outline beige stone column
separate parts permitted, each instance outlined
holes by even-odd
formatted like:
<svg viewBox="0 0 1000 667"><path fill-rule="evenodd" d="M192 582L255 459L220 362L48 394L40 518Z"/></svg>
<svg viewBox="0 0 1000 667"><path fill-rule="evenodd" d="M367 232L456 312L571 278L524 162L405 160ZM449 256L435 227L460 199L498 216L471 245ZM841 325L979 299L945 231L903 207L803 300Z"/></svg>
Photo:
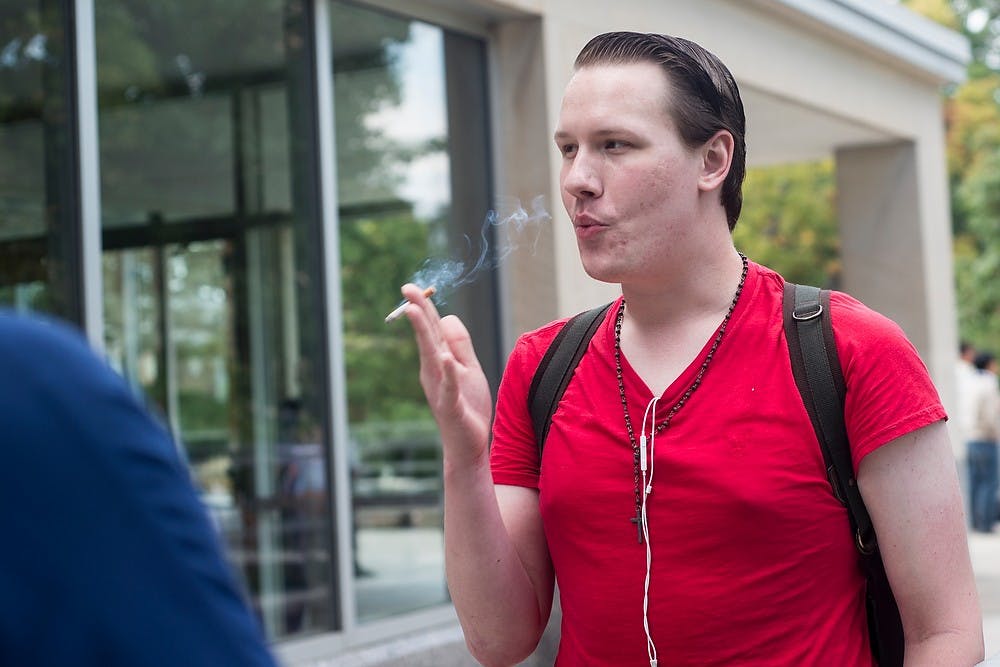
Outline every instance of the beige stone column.
<svg viewBox="0 0 1000 667"><path fill-rule="evenodd" d="M839 149L836 153L837 169L837 205L842 246L844 290L899 323L915 346L928 367L949 412L953 412L954 372L957 343L948 194L943 155L927 142L916 144L907 140L896 143Z"/></svg>

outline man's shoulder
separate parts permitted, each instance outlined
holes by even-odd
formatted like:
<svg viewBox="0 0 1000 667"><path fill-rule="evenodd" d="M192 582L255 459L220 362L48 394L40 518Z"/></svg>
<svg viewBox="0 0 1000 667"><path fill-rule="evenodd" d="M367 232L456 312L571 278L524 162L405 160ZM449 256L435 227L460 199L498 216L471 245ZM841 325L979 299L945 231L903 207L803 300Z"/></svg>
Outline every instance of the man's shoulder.
<svg viewBox="0 0 1000 667"><path fill-rule="evenodd" d="M30 354L64 354L94 356L81 332L66 322L47 315L35 313L20 313L5 309L0 309L0 349L3 358L8 358L12 355L23 358Z"/></svg>
<svg viewBox="0 0 1000 667"><path fill-rule="evenodd" d="M125 382L89 344L83 333L68 323L48 316L0 311L0 394L9 407L15 401L31 402L42 397L50 406L57 403L77 413L83 418L90 418L89 406L110 396L125 396L132 400L132 394ZM5 417L13 419L18 416L6 410Z"/></svg>
<svg viewBox="0 0 1000 667"><path fill-rule="evenodd" d="M569 316L554 320L535 329L525 332L518 337L516 347L523 353L531 355L536 354L541 357L573 316Z"/></svg>
<svg viewBox="0 0 1000 667"><path fill-rule="evenodd" d="M526 388L527 381L534 375L547 351L573 316L558 318L535 329L525 332L519 336L508 358L504 374L509 384L512 378L520 378L524 380ZM605 322L594 333L595 338L601 336L600 331L603 326L608 326L607 319L612 317L611 312L615 309L611 308L604 315Z"/></svg>
<svg viewBox="0 0 1000 667"><path fill-rule="evenodd" d="M571 316L562 317L535 329L525 332L519 336L515 345L515 354L539 361L559 334L573 317L589 312L591 308ZM602 315L606 326L614 311L614 302L609 308L607 303L593 308L608 308ZM596 331L600 331L600 327Z"/></svg>
<svg viewBox="0 0 1000 667"><path fill-rule="evenodd" d="M892 349L899 345L911 346L903 329L890 317L870 307L857 298L840 290L830 289L830 321L841 353L858 351L860 349ZM787 279L777 272L765 266L758 265L758 270L762 283L779 299Z"/></svg>
<svg viewBox="0 0 1000 667"><path fill-rule="evenodd" d="M830 307L831 313L830 320L832 324L838 353L845 371L864 369L871 371L877 368L885 369L894 368L901 373L927 374L927 367L920 354L901 326L890 317L866 305L850 295L835 291L831 293Z"/></svg>
<svg viewBox="0 0 1000 667"><path fill-rule="evenodd" d="M848 293L834 289L828 289L830 296L831 322L838 331L840 327L865 326L894 326L894 322L889 318L868 306ZM767 289L780 297L786 283L791 282L778 272L766 266L757 264L756 268L759 276L759 280Z"/></svg>
<svg viewBox="0 0 1000 667"><path fill-rule="evenodd" d="M552 340L572 317L563 317L558 319L551 321L535 329L524 332L520 335L519 340L529 342L540 341L546 344Z"/></svg>
<svg viewBox="0 0 1000 667"><path fill-rule="evenodd" d="M533 330L525 332L519 336L508 358L504 373L509 383L512 377L522 377L527 378L533 375L543 357L551 344L570 318L566 317L555 320Z"/></svg>
<svg viewBox="0 0 1000 667"><path fill-rule="evenodd" d="M889 316L870 307L858 299L846 293L831 289L830 296L831 322L837 335L845 335L862 339L873 336L887 336L893 338L906 338L905 333L898 323Z"/></svg>

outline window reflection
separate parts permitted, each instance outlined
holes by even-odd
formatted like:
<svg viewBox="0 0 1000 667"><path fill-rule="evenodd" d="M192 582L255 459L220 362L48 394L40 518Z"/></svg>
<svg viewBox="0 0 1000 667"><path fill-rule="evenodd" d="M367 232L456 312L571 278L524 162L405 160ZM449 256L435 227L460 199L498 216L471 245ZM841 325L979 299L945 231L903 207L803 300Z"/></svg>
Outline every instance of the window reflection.
<svg viewBox="0 0 1000 667"><path fill-rule="evenodd" d="M74 138L70 38L70 24L63 5L0 0L0 304L23 310L48 311L78 322L82 321L77 275L76 212L76 144Z"/></svg>
<svg viewBox="0 0 1000 667"><path fill-rule="evenodd" d="M327 448L329 439L320 291L319 225L313 172L315 141L308 118L310 29L300 1L263 0L249 12L242 2L215 2L209 11L193 0L166 3L96 0L106 348L111 361L146 396L183 445L205 501L270 637L278 638L335 629L332 536Z"/></svg>
<svg viewBox="0 0 1000 667"><path fill-rule="evenodd" d="M458 41L447 31L419 21L393 17L345 3L332 4L333 55L340 242L342 257L343 312L354 509L354 555L358 618L367 621L448 601L444 577L439 436L419 385L417 352L405 321L386 326L382 317L398 304L399 288L427 258L469 253L467 235L477 238L479 225L488 208L487 187L455 188L461 181L451 149L454 108L482 128L487 128L485 109L473 86L461 86L450 72L456 62L482 59L482 43L475 40ZM469 321L487 328L496 319L493 299L449 303ZM482 163L476 163L472 178L488 181ZM477 218L459 219L456 211L475 210ZM491 340L476 340L489 356ZM475 146L462 145L460 149L475 152Z"/></svg>
<svg viewBox="0 0 1000 667"><path fill-rule="evenodd" d="M331 2L340 242L347 414L331 416L321 258L312 30L306 4L298 0L260 0L249 13L242 1L220 0L207 9L193 0L153 3L132 0L95 0L100 163L104 329L107 355L182 444L208 509L271 639L341 629L331 506L330 448L349 449L353 528L349 554L354 564L357 614L364 621L447 602L443 565L439 438L419 386L415 345L405 322L387 327L381 318L398 303L398 289L428 257L465 256L490 204L482 42L419 21L398 18L349 3ZM72 107L69 19L59 8L0 0L0 303L50 311L81 322L76 138ZM496 284L487 276L441 306L465 318L489 375L496 379ZM331 442L331 420L346 420L348 442Z"/></svg>

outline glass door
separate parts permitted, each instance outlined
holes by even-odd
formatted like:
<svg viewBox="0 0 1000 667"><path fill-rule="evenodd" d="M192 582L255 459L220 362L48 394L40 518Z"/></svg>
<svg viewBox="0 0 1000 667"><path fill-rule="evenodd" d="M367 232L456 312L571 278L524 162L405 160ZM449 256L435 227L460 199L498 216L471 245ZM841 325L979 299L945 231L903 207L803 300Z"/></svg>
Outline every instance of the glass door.
<svg viewBox="0 0 1000 667"><path fill-rule="evenodd" d="M72 112L74 89L71 17L65 3L48 1L0 0L0 305L24 311L45 311L82 324L81 293L79 279L78 197L76 171L78 145Z"/></svg>
<svg viewBox="0 0 1000 667"><path fill-rule="evenodd" d="M106 350L111 361L161 416L182 446L204 500L271 639L330 630L337 626L328 455L330 444L320 250L322 246L316 189L310 17L298 1L264 0L248 11L243 2L203 3L185 0L167 3L96 0L103 219L103 255Z"/></svg>

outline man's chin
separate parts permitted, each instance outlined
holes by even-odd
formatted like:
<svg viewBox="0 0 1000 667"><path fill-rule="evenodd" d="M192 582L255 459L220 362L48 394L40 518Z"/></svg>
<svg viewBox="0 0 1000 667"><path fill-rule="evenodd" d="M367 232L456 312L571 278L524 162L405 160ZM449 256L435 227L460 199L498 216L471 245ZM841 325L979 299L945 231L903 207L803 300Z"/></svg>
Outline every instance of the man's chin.
<svg viewBox="0 0 1000 667"><path fill-rule="evenodd" d="M597 281L612 284L618 284L621 282L617 273L609 266L599 262L587 261L583 261L582 265L585 272L589 277Z"/></svg>

